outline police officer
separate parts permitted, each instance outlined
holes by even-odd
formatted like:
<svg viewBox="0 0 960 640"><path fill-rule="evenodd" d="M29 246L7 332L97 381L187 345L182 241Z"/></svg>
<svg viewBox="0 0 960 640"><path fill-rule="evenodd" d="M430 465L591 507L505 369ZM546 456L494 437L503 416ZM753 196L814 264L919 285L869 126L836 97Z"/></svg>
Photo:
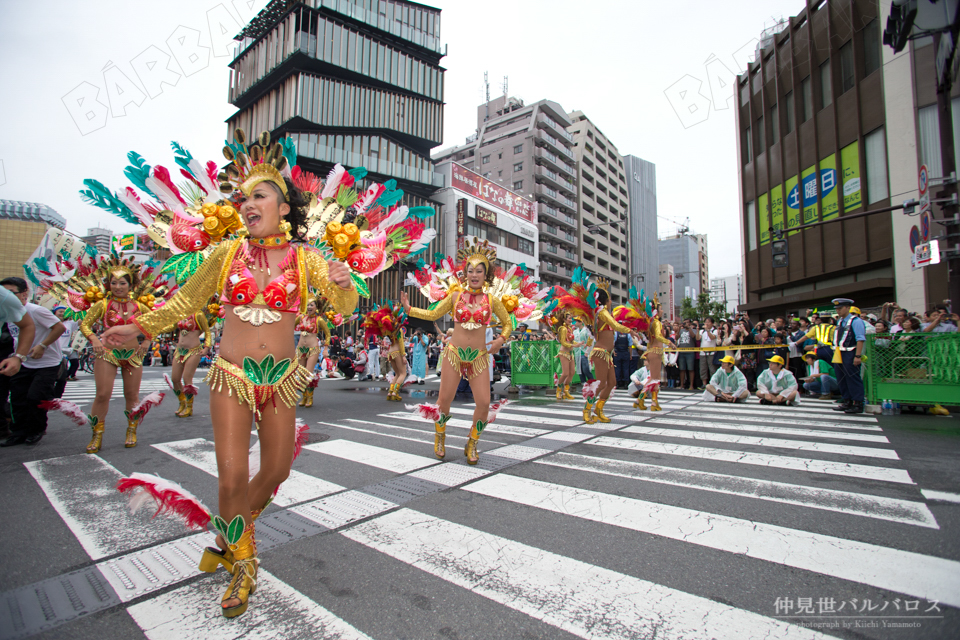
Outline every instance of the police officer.
<svg viewBox="0 0 960 640"><path fill-rule="evenodd" d="M841 403L834 410L850 414L864 413L864 387L861 375L861 358L865 341L865 325L862 319L850 312L854 301L846 298L837 298L832 301L836 307L840 320L835 332L835 349L832 360L837 374L837 380L842 399Z"/></svg>

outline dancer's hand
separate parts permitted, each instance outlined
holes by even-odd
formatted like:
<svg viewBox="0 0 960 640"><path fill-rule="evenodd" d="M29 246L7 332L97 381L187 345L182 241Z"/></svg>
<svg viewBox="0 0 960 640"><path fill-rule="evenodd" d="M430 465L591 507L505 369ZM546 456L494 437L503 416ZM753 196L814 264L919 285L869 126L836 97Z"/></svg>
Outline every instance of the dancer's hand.
<svg viewBox="0 0 960 640"><path fill-rule="evenodd" d="M400 301L405 313L409 314L411 306L410 307L409 297L406 292L400 292Z"/></svg>
<svg viewBox="0 0 960 640"><path fill-rule="evenodd" d="M332 282L341 288L346 289L350 288L352 284L349 268L343 263L337 260L332 260L327 262L328 270L328 280Z"/></svg>
<svg viewBox="0 0 960 640"><path fill-rule="evenodd" d="M101 351L105 345L115 347L120 347L140 334L140 329L134 324L115 326L108 329L101 335L98 341ZM98 347L98 343L93 343L95 351Z"/></svg>

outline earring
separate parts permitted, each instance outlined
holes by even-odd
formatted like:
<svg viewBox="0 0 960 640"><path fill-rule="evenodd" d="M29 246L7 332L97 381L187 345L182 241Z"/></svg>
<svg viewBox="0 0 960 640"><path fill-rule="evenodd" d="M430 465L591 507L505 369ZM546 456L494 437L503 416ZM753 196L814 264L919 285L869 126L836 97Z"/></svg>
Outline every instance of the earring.
<svg viewBox="0 0 960 640"><path fill-rule="evenodd" d="M280 231L284 233L287 241L290 241L292 238L291 230L293 226L284 218L279 225Z"/></svg>

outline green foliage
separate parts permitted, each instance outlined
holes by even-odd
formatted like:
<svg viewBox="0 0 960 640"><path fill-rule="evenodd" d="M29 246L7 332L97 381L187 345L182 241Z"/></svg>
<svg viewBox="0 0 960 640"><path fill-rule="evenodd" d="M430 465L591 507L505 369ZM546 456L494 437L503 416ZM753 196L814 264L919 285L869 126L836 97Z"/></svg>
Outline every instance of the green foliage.
<svg viewBox="0 0 960 640"><path fill-rule="evenodd" d="M366 298L370 298L370 290L364 279L355 273L351 272L350 275L354 283L356 289L359 295Z"/></svg>

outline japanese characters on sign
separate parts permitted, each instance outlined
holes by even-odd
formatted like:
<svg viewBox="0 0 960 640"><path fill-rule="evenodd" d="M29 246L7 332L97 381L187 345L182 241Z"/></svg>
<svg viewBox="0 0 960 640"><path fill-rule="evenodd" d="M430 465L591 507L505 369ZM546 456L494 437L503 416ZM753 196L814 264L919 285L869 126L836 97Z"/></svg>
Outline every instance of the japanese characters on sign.
<svg viewBox="0 0 960 640"><path fill-rule="evenodd" d="M475 209L476 214L476 218L481 221L486 222L495 226L497 225L497 213L493 211L477 206Z"/></svg>
<svg viewBox="0 0 960 640"><path fill-rule="evenodd" d="M467 200L464 198L459 198L456 207L457 222L456 227L457 233L457 237L462 237L465 232L465 222L467 206Z"/></svg>
<svg viewBox="0 0 960 640"><path fill-rule="evenodd" d="M452 187L475 197L530 222L536 222L536 203L526 199L455 163L452 163Z"/></svg>

